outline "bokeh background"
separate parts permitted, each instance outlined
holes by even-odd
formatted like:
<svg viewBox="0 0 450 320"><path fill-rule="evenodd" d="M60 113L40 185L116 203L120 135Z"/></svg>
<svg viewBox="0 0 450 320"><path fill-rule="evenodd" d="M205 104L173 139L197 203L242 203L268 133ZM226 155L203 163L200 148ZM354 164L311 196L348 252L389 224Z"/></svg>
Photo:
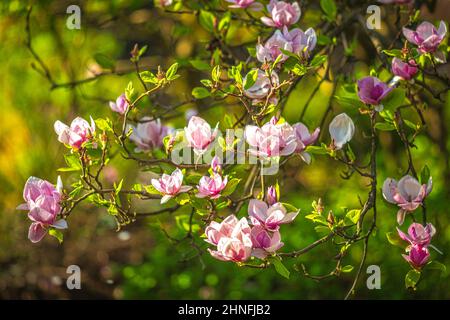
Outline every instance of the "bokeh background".
<svg viewBox="0 0 450 320"><path fill-rule="evenodd" d="M180 220L173 216L142 219L116 233L115 221L104 211L88 205L79 207L70 219L63 244L50 237L35 245L26 239L29 222L25 213L14 209L21 201L22 189L27 178L32 175L56 182L57 168L64 166L64 148L56 139L52 124L58 119L68 122L77 115L99 117L112 115L107 103L120 94L131 79L138 85L128 54L135 43L150 47L141 62L142 68L166 67L176 60L181 64L181 77L156 98L160 104L169 105L190 99L190 91L207 75L189 67L188 61L194 57L206 57L210 35L201 28L194 16L187 14L170 14L154 7L151 0L30 1L33 5L30 22L33 47L48 67L55 82L62 83L89 77L102 70L93 57L98 54L109 56L115 63L117 72L94 81L74 87L52 89L46 78L34 70L35 60L26 46L27 34L25 30L28 1L1 1L0 29L0 299L59 298L172 299L342 299L351 285L356 270L318 282L306 277L294 267L304 264L310 274L321 275L334 269L337 247L330 243L285 264L291 271L291 280L284 279L272 269L264 270L241 268L233 264L216 261L207 254L190 259L191 248L186 244L172 244L158 227L161 223L170 235L178 236L176 225ZM355 177L348 181L340 177L343 167L324 157L316 157L310 166L297 162L289 163L285 173L277 177L282 183L282 199L301 208L302 213L293 224L282 227L286 251L301 248L319 237L312 223L304 218L304 214L311 211L311 202L321 197L326 207L338 215L342 207L358 208L358 196L366 197L365 180ZM436 186L427 201L428 217L438 231L432 243L445 254L432 253L433 258L448 266L450 262L449 169L449 135L450 105L423 94L428 107L425 113L428 125L426 132L417 138L413 156L417 169L428 164ZM376 233L370 240L367 264L378 264L382 270L381 290L367 290L365 272L359 282L356 299L450 299L449 277L437 271L427 270L417 292L409 292L404 287L404 277L410 266L401 257L402 250L386 241L386 232L395 231L397 209L378 199L379 214ZM393 132L382 132L380 136L381 151L378 156L379 182L390 176L398 177L405 171L407 164L401 142ZM288 122L296 122L308 96L317 84L317 78L313 76L303 80L289 99L285 114ZM126 176L125 183L130 185L137 181L145 182L136 165L122 160L118 156L107 169L107 179L110 183ZM349 62L349 71L355 79L367 74L374 57L362 39L357 38L355 51ZM318 126L331 94L331 83L323 82L303 119L311 127ZM208 101L186 105L182 111L194 109L212 123L221 120L226 113L238 113L240 106L208 107ZM355 154L367 154L367 144L363 136L367 124L355 109L343 107L333 100L333 115L343 109L353 116L359 130L352 144ZM236 28L230 32L229 46L241 54L259 35L250 29ZM422 18L432 20L449 20L448 0L441 0L428 7L423 6ZM300 1L310 9L304 11L300 24L302 28L318 25L323 18L319 7L314 6L314 1ZM67 265L78 264L82 271L82 290L66 290ZM66 29L66 8L71 4L78 4L82 10L81 30ZM383 33L388 37L392 31L395 9L383 7ZM343 264L357 266L362 252L362 243L351 249ZM183 127L186 119L183 113L165 121L175 127ZM320 140L329 143L326 129ZM443 65L440 71L448 75L448 65ZM74 178L66 174L62 178L69 183Z"/></svg>

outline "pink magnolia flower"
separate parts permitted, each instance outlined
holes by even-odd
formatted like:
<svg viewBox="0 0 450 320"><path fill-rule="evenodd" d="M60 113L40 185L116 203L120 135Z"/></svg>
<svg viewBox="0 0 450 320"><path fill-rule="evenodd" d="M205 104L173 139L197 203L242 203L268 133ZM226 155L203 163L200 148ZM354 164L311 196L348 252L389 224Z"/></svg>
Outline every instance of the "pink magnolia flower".
<svg viewBox="0 0 450 320"><path fill-rule="evenodd" d="M271 17L262 17L261 21L268 26L273 27L279 28L288 27L293 24L299 21L301 15L301 11L298 3L294 2L293 4L283 1L271 0L267 7Z"/></svg>
<svg viewBox="0 0 450 320"><path fill-rule="evenodd" d="M160 6L165 7L172 5L173 1L174 0L158 0L160 5Z"/></svg>
<svg viewBox="0 0 450 320"><path fill-rule="evenodd" d="M329 127L329 131L332 141L332 145L338 150L342 149L342 147L352 139L355 131L355 126L351 118L345 113L342 113L333 118L333 119L330 123Z"/></svg>
<svg viewBox="0 0 450 320"><path fill-rule="evenodd" d="M358 95L360 99L363 103L374 105L378 111L382 111L382 106L380 106L382 100L389 93L393 90L393 87L388 86L388 85L375 77L369 76L362 79L358 80L357 84L358 88Z"/></svg>
<svg viewBox="0 0 450 320"><path fill-rule="evenodd" d="M252 255L258 258L263 259L269 254L273 254L274 253L281 248L285 244L281 240L280 232L276 231L271 234L263 227L259 225L252 227L251 233L251 237L253 248Z"/></svg>
<svg viewBox="0 0 450 320"><path fill-rule="evenodd" d="M128 126L128 130L132 128L132 132L130 136L130 140L134 142L137 146L135 150L136 152L147 151L157 148L161 148L163 145L163 140L171 131L169 127L162 125L160 119L153 120L149 117L143 117L138 123L136 127L131 125Z"/></svg>
<svg viewBox="0 0 450 320"><path fill-rule="evenodd" d="M408 234L403 233L398 227L397 230L400 238L408 242L412 245L427 246L429 245L432 238L436 232L436 230L432 224L428 223L425 227L419 223L412 223L408 229Z"/></svg>
<svg viewBox="0 0 450 320"><path fill-rule="evenodd" d="M292 154L296 148L296 137L293 128L286 122L277 125L277 120L274 116L270 121L265 124L260 128L256 126L247 125L244 132L247 143L254 148L250 148L249 152L257 157L264 158L278 156L286 156Z"/></svg>
<svg viewBox="0 0 450 320"><path fill-rule="evenodd" d="M109 103L111 110L118 113L122 115L124 115L127 110L129 106L125 94L121 94L116 100L116 102L110 101Z"/></svg>
<svg viewBox="0 0 450 320"><path fill-rule="evenodd" d="M91 121L90 125L87 121L80 117L78 117L72 121L70 127L66 125L59 120L55 122L54 127L55 131L58 136L58 140L63 143L70 146L75 149L79 149L87 142L92 138L95 132L95 123L91 116Z"/></svg>
<svg viewBox="0 0 450 320"><path fill-rule="evenodd" d="M404 62L400 59L395 57L392 61L391 69L393 74L405 80L409 80L413 78L416 74L418 70L416 62L412 59L408 62Z"/></svg>
<svg viewBox="0 0 450 320"><path fill-rule="evenodd" d="M405 260L414 268L416 269L420 269L428 262L430 255L428 250L426 247L418 245L414 245L410 246L408 253L408 255L402 255Z"/></svg>
<svg viewBox="0 0 450 320"><path fill-rule="evenodd" d="M268 187L266 195L266 201L270 206L278 202L279 200L279 195L278 195L275 187L273 186L269 186L271 187Z"/></svg>
<svg viewBox="0 0 450 320"><path fill-rule="evenodd" d="M257 11L261 10L263 8L262 4L259 3L254 0L225 0L228 2L233 4L229 5L229 8L238 8L245 9L247 8L252 10Z"/></svg>
<svg viewBox="0 0 450 320"><path fill-rule="evenodd" d="M298 28L288 31L287 27L284 27L283 30L277 30L272 37L268 39L264 45L260 44L257 45L256 50L257 59L262 63L275 61L280 54L282 54L281 49L300 55L300 54L308 56L309 54L315 47L317 39L314 29L310 28L304 32ZM289 57L283 54L281 60L284 61Z"/></svg>
<svg viewBox="0 0 450 320"><path fill-rule="evenodd" d="M279 78L276 72L274 70L271 74L271 80L268 76L264 71L258 69L258 72L256 82L249 88L244 90L245 95L253 100L253 104L261 102L265 102L265 100L271 91L273 87L277 87L279 84ZM272 94L270 98L269 97L269 102L273 104L277 104L278 100L276 95ZM244 83L247 81L248 73L244 79Z"/></svg>
<svg viewBox="0 0 450 320"><path fill-rule="evenodd" d="M62 197L61 195L63 186L59 176L56 187L49 182L35 177L30 177L26 182L23 193L23 197L26 203L22 204L17 207L17 210L24 210L29 211L28 216L32 223L29 229L28 238L34 243L39 242L45 235L49 227L61 229L67 228L67 223L64 219L56 220L57 216L61 210L60 202Z"/></svg>
<svg viewBox="0 0 450 320"><path fill-rule="evenodd" d="M178 194L186 192L193 188L190 186L182 186L183 178L183 172L179 169L175 169L171 175L163 174L161 178L157 179L151 179L151 183L156 190L160 192L163 196L161 200L161 204L165 203Z"/></svg>
<svg viewBox="0 0 450 320"><path fill-rule="evenodd" d="M185 135L189 146L193 148L194 152L199 155L204 153L215 139L218 131L218 124L213 131L210 125L203 119L193 115L190 119L187 127L185 127Z"/></svg>
<svg viewBox="0 0 450 320"><path fill-rule="evenodd" d="M425 21L420 24L415 31L409 29L404 27L403 30L403 34L408 41L413 44L418 46L419 51L422 53L431 53L435 52L445 37L447 30L445 22L441 21L438 29L430 22Z"/></svg>
<svg viewBox="0 0 450 320"><path fill-rule="evenodd" d="M197 187L199 192L196 196L200 198L209 197L212 199L220 198L220 192L224 190L226 186L228 181L228 177L226 175L224 178L219 174L216 173L211 176L212 177L204 176L201 178Z"/></svg>
<svg viewBox="0 0 450 320"><path fill-rule="evenodd" d="M311 161L311 157L309 153L305 152L306 147L310 145L315 143L318 138L320 132L320 128L316 128L312 134L310 134L308 128L304 124L299 122L292 126L294 130L296 136L297 142L297 146L295 152L300 154L303 160L309 165Z"/></svg>
<svg viewBox="0 0 450 320"><path fill-rule="evenodd" d="M397 221L399 225L402 225L404 221L406 213L416 210L423 202L425 198L432 190L432 178L430 177L427 184L420 184L413 176L407 175L397 181L391 178L387 178L384 183L382 189L384 198L389 202L398 205L400 209L397 214Z"/></svg>
<svg viewBox="0 0 450 320"><path fill-rule="evenodd" d="M217 243L217 250L207 249L214 258L224 261L243 262L250 258L252 251L253 244L250 235L251 230L246 219L247 218L242 218L236 222L237 218L235 216L231 216L223 221L221 225L216 223L210 225L210 229L207 228L208 240L211 243Z"/></svg>
<svg viewBox="0 0 450 320"><path fill-rule="evenodd" d="M249 204L248 211L249 216L251 221L253 225L260 225L270 231L277 231L280 225L289 223L293 221L298 214L298 211L296 212L287 213L286 209L284 207L281 203L276 203L269 207L265 202L256 199L252 199Z"/></svg>

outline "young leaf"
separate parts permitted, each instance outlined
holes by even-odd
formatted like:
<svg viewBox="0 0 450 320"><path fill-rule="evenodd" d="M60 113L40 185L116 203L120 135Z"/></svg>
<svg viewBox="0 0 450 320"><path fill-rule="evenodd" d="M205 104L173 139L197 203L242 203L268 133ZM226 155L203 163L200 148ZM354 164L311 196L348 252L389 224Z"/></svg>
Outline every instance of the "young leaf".
<svg viewBox="0 0 450 320"><path fill-rule="evenodd" d="M195 87L192 91L192 96L197 99L203 99L210 96L211 95L209 91L206 89L202 87Z"/></svg>
<svg viewBox="0 0 450 320"><path fill-rule="evenodd" d="M199 22L201 26L205 29L210 32L213 32L214 30L215 23L216 19L213 13L209 12L210 11L201 10L199 16Z"/></svg>
<svg viewBox="0 0 450 320"><path fill-rule="evenodd" d="M274 265L275 269L279 274L289 280L290 274L289 270L285 267L280 258L276 256L272 257L268 257L270 258L268 260Z"/></svg>
<svg viewBox="0 0 450 320"><path fill-rule="evenodd" d="M232 178L234 179L229 180L225 188L221 193L222 196L228 196L232 194L235 190L241 179L236 178Z"/></svg>
<svg viewBox="0 0 450 320"><path fill-rule="evenodd" d="M420 279L421 275L421 272L417 270L413 269L406 274L405 279L405 287L408 289L415 289L417 284Z"/></svg>
<svg viewBox="0 0 450 320"><path fill-rule="evenodd" d="M400 238L396 232L388 232L387 231L386 236L390 244L391 243L393 245L398 246L402 248L406 247L405 246L405 242Z"/></svg>
<svg viewBox="0 0 450 320"><path fill-rule="evenodd" d="M53 236L54 237L58 240L60 244L63 242L63 234L60 230L52 228L49 231L49 235Z"/></svg>
<svg viewBox="0 0 450 320"><path fill-rule="evenodd" d="M335 3L334 0L321 0L320 3L320 5L326 16L329 21L331 21L335 20L337 12L337 8Z"/></svg>
<svg viewBox="0 0 450 320"><path fill-rule="evenodd" d="M166 79L169 81L176 80L174 79L178 78L177 72L178 70L178 63L173 63L168 69L166 73Z"/></svg>
<svg viewBox="0 0 450 320"><path fill-rule="evenodd" d="M258 69L252 69L247 75L245 79L244 85L244 89L248 90L250 88L255 84L258 76Z"/></svg>
<svg viewBox="0 0 450 320"><path fill-rule="evenodd" d="M98 53L94 55L95 62L96 61L102 68L109 69L113 70L115 67L115 63L111 58L106 55L101 53Z"/></svg>

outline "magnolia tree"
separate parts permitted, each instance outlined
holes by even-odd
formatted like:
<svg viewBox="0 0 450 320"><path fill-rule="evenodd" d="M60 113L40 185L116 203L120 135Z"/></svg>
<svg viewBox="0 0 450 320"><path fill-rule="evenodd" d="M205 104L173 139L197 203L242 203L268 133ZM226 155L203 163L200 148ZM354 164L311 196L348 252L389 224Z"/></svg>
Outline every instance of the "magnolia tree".
<svg viewBox="0 0 450 320"><path fill-rule="evenodd" d="M320 279L349 271L342 264L343 259L355 244L362 243L364 249L360 264L347 296L354 292L368 254L368 242L377 225L377 202L383 200L391 204L392 215L397 214L397 225L392 224L388 240L403 247L405 251L397 257L412 266L405 279L407 286L414 287L428 268L439 266L439 250L431 244L437 230L429 221L424 202L432 190L432 178L427 165L420 170L415 167L413 151L415 138L425 129L423 91L441 102L448 88L448 80L438 72L438 66L445 63L448 50L446 43L447 27L443 21L424 21L412 1L379 1L387 12L397 16L395 35L391 37L388 46L376 41L379 30L369 30L364 15L368 4L345 1L342 5L332 0L323 0L318 4L290 1L229 0L225 1L158 1L155 8L167 15L193 15L212 38L208 48L209 56L192 60L191 66L207 75L192 91L192 98L165 109L148 106L146 101L178 79L179 64L175 63L165 69L157 66L157 71L141 70L140 62L148 47L136 45L130 54L131 63L135 65L135 78L109 105L110 117L94 119L88 114L81 114L68 124L54 119L55 141L66 145L66 167L58 170L77 179L72 184L63 186L64 177L55 183L31 176L26 183L23 194L25 202L17 208L26 211L31 222L28 235L29 241L38 242L48 234L62 241L64 233L70 232L70 218L80 204L86 202L103 208L116 219L118 229L135 221L137 217L175 214L183 208L191 208L185 239L200 253L207 252L221 263L234 263L243 267L264 269L273 266L282 276L289 277L289 271L282 262L304 255L326 242L332 242L339 245L336 268ZM277 181L287 163L294 158L302 159L305 166L314 166L314 157L329 159L330 171L336 162L346 167L344 179L358 176L369 183L367 196L360 200L361 206L347 211L346 216L337 216L324 207L322 200L314 201L312 212L283 201L283 181ZM321 80L333 83L332 95L318 127L309 127L302 122L288 123L283 114L287 99L297 86L308 75L316 75ZM226 116L220 123L211 123L199 113L189 111L185 128L170 128L166 116L182 106L200 100L213 104L231 101L244 107L241 117ZM380 177L377 173L380 131L391 131L403 144L407 157L407 170L402 176ZM376 57L367 75L356 80L352 73L342 71L353 57L355 45L349 45L343 30L356 23L364 31ZM102 177L112 156L133 162L139 169L159 174L145 184L135 184L128 187L119 178L112 188L105 188ZM290 251L284 250L284 224L295 224L300 233L302 226L295 219L306 211L305 217L326 233L305 247ZM227 44L227 34L235 26L247 28L259 36L245 54L233 52ZM309 10L322 10L322 21L314 26L301 24L301 17ZM355 154L351 147L354 135L362 135L369 146L369 154ZM331 102L333 98L359 112L358 122L346 113L334 112ZM138 202L158 203L160 208L151 212L138 212L134 205ZM342 47L345 51L341 61L332 63L333 57ZM300 117L304 115L318 87L308 99ZM370 130L364 131L359 121L368 121ZM78 84L58 84L47 74L54 87ZM45 62L37 60L45 71ZM194 230L193 225L200 226L200 231Z"/></svg>

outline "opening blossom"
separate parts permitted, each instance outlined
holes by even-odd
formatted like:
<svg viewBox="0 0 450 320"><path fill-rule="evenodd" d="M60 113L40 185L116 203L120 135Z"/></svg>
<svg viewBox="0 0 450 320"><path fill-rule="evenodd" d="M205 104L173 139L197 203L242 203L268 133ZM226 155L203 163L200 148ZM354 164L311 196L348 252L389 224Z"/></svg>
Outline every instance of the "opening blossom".
<svg viewBox="0 0 450 320"><path fill-rule="evenodd" d="M272 119L261 127L250 125L245 126L245 136L247 143L254 148L250 148L249 153L261 158L266 158L276 156L286 156L292 154L295 150L297 145L294 130L287 122L279 123L277 118L273 117Z"/></svg>
<svg viewBox="0 0 450 320"><path fill-rule="evenodd" d="M297 146L295 152L300 154L301 158L308 164L312 163L311 162L311 155L305 151L306 147L310 145L315 143L318 138L320 132L320 128L316 128L312 134L310 134L309 130L304 124L299 122L292 126L294 130L296 136Z"/></svg>
<svg viewBox="0 0 450 320"><path fill-rule="evenodd" d="M228 176L222 177L220 172L221 170L220 165L217 164L218 160L217 156L213 158L211 165L211 169L212 173L211 176L204 176L201 178L197 187L199 192L195 195L200 198L209 197L212 199L216 199L220 197L220 192L224 190L227 184L228 180Z"/></svg>
<svg viewBox="0 0 450 320"><path fill-rule="evenodd" d="M256 48L256 55L258 60L263 63L275 61L281 53L280 48L298 55L305 54L307 57L311 51L316 47L317 39L314 29L310 28L304 32L298 28L288 31L287 27L284 27L283 30L277 30L272 37L268 39L264 45L258 44ZM285 61L289 56L283 54L281 61Z"/></svg>
<svg viewBox="0 0 450 320"><path fill-rule="evenodd" d="M358 90L358 95L360 99L363 103L373 105L377 111L382 111L383 107L380 102L393 90L393 87L388 86L388 85L375 77L369 76L358 80L357 84Z"/></svg>
<svg viewBox="0 0 450 320"><path fill-rule="evenodd" d="M160 119L153 120L149 117L143 117L138 123L136 127L131 125L128 126L128 130L132 128L132 132L129 138L132 141L136 144L135 152L149 151L153 149L163 147L163 140L171 131L169 127L162 125Z"/></svg>
<svg viewBox="0 0 450 320"><path fill-rule="evenodd" d="M419 223L412 223L408 229L408 234L403 233L398 227L397 229L398 233L401 239L408 242L411 245L428 246L432 238L436 232L436 230L432 224L428 222L425 227Z"/></svg>
<svg viewBox="0 0 450 320"><path fill-rule="evenodd" d="M183 172L179 169L175 169L171 175L163 174L161 178L157 179L151 179L151 183L156 190L160 192L163 196L161 200L161 204L165 203L178 194L186 192L193 188L190 186L182 186L183 178Z"/></svg>
<svg viewBox="0 0 450 320"><path fill-rule="evenodd" d="M403 30L403 34L408 41L413 44L418 46L418 50L422 53L434 53L444 39L447 31L446 25L444 21L440 21L438 30L432 23L425 21L420 24L416 29L416 31L414 31L404 27Z"/></svg>
<svg viewBox="0 0 450 320"><path fill-rule="evenodd" d="M401 59L394 57L392 61L391 68L392 73L396 76L401 78L402 79L406 80L410 80L415 76L418 71L417 65L415 61L412 59L408 62L403 62Z"/></svg>
<svg viewBox="0 0 450 320"><path fill-rule="evenodd" d="M218 131L218 123L213 131L210 125L203 119L196 116L192 116L189 121L187 127L185 127L185 135L189 146L193 148L195 154L200 155L204 153L215 139Z"/></svg>
<svg viewBox="0 0 450 320"><path fill-rule="evenodd" d="M24 188L23 196L25 203L18 206L16 210L24 210L29 211L28 216L32 223L30 226L28 236L29 240L34 243L39 242L46 234L49 227L60 229L67 229L67 223L64 219L56 220L61 210L60 202L62 197L62 182L59 176L56 187L48 181L34 177L30 177L27 181Z"/></svg>
<svg viewBox="0 0 450 320"><path fill-rule="evenodd" d="M255 104L260 102L264 102L268 95L271 91L273 87L279 86L279 78L276 72L272 70L271 76L272 80L268 76L264 71L258 69L257 78L254 84L249 88L244 90L245 95L250 98L253 99L252 103ZM273 104L277 104L278 100L277 96L274 94L269 98L269 102ZM248 75L244 79L244 84L248 76Z"/></svg>
<svg viewBox="0 0 450 320"><path fill-rule="evenodd" d="M276 203L270 206L265 202L256 199L252 199L249 203L248 212L251 221L253 225L257 226L258 225L262 226L270 231L278 231L280 225L289 223L293 221L298 214L298 212L293 212L287 213L287 211L281 203Z"/></svg>
<svg viewBox="0 0 450 320"><path fill-rule="evenodd" d="M338 150L342 149L342 147L352 139L355 131L355 126L351 118L345 113L342 113L333 118L329 126L329 132L332 139L332 145Z"/></svg>
<svg viewBox="0 0 450 320"><path fill-rule="evenodd" d="M298 2L291 3L293 4L283 1L271 0L267 7L268 12L270 13L270 17L262 17L261 20L267 26L279 28L288 27L293 24L297 23L301 15L301 11Z"/></svg>
<svg viewBox="0 0 450 320"><path fill-rule="evenodd" d="M406 213L416 210L423 202L425 198L432 190L432 178L430 177L427 184L420 184L413 176L407 175L397 181L391 178L387 178L384 183L382 189L384 198L389 202L398 205L400 209L397 214L397 221L399 225L402 225L404 221Z"/></svg>
<svg viewBox="0 0 450 320"><path fill-rule="evenodd" d="M230 3L232 4L228 6L230 7L228 8L236 8L247 9L247 8L252 10L257 11L261 10L263 7L263 5L257 2L254 1L256 0L225 0Z"/></svg>
<svg viewBox="0 0 450 320"><path fill-rule="evenodd" d="M205 232L208 238L207 242L217 245L217 249L215 250L208 249L211 255L216 259L224 261L243 262L249 259L252 253L253 244L251 238L251 229L245 217L238 220L233 214L225 219L222 223L213 222L206 228Z"/></svg>
<svg viewBox="0 0 450 320"><path fill-rule="evenodd" d="M416 269L420 269L428 262L430 255L428 248L424 246L416 245L411 245L407 250L408 255L402 254L403 258L414 268Z"/></svg>
<svg viewBox="0 0 450 320"><path fill-rule="evenodd" d="M269 254L273 254L285 244L281 240L281 236L279 230L272 233L268 232L263 226L257 225L252 228L251 233L251 237L253 248L252 255L258 258L263 259Z"/></svg>
<svg viewBox="0 0 450 320"><path fill-rule="evenodd" d="M271 186L267 188L266 199L266 201L270 206L278 202L279 200L278 194L276 188L273 186Z"/></svg>
<svg viewBox="0 0 450 320"><path fill-rule="evenodd" d="M122 94L117 98L115 102L111 101L109 103L111 110L118 113L122 115L124 115L127 110L129 106L125 94Z"/></svg>
<svg viewBox="0 0 450 320"><path fill-rule="evenodd" d="M90 118L91 122L90 125L87 121L80 117L78 117L72 121L70 127L60 121L56 121L54 125L54 129L58 136L58 141L65 144L70 146L75 149L79 149L87 142L92 138L94 134L96 129L94 119Z"/></svg>

